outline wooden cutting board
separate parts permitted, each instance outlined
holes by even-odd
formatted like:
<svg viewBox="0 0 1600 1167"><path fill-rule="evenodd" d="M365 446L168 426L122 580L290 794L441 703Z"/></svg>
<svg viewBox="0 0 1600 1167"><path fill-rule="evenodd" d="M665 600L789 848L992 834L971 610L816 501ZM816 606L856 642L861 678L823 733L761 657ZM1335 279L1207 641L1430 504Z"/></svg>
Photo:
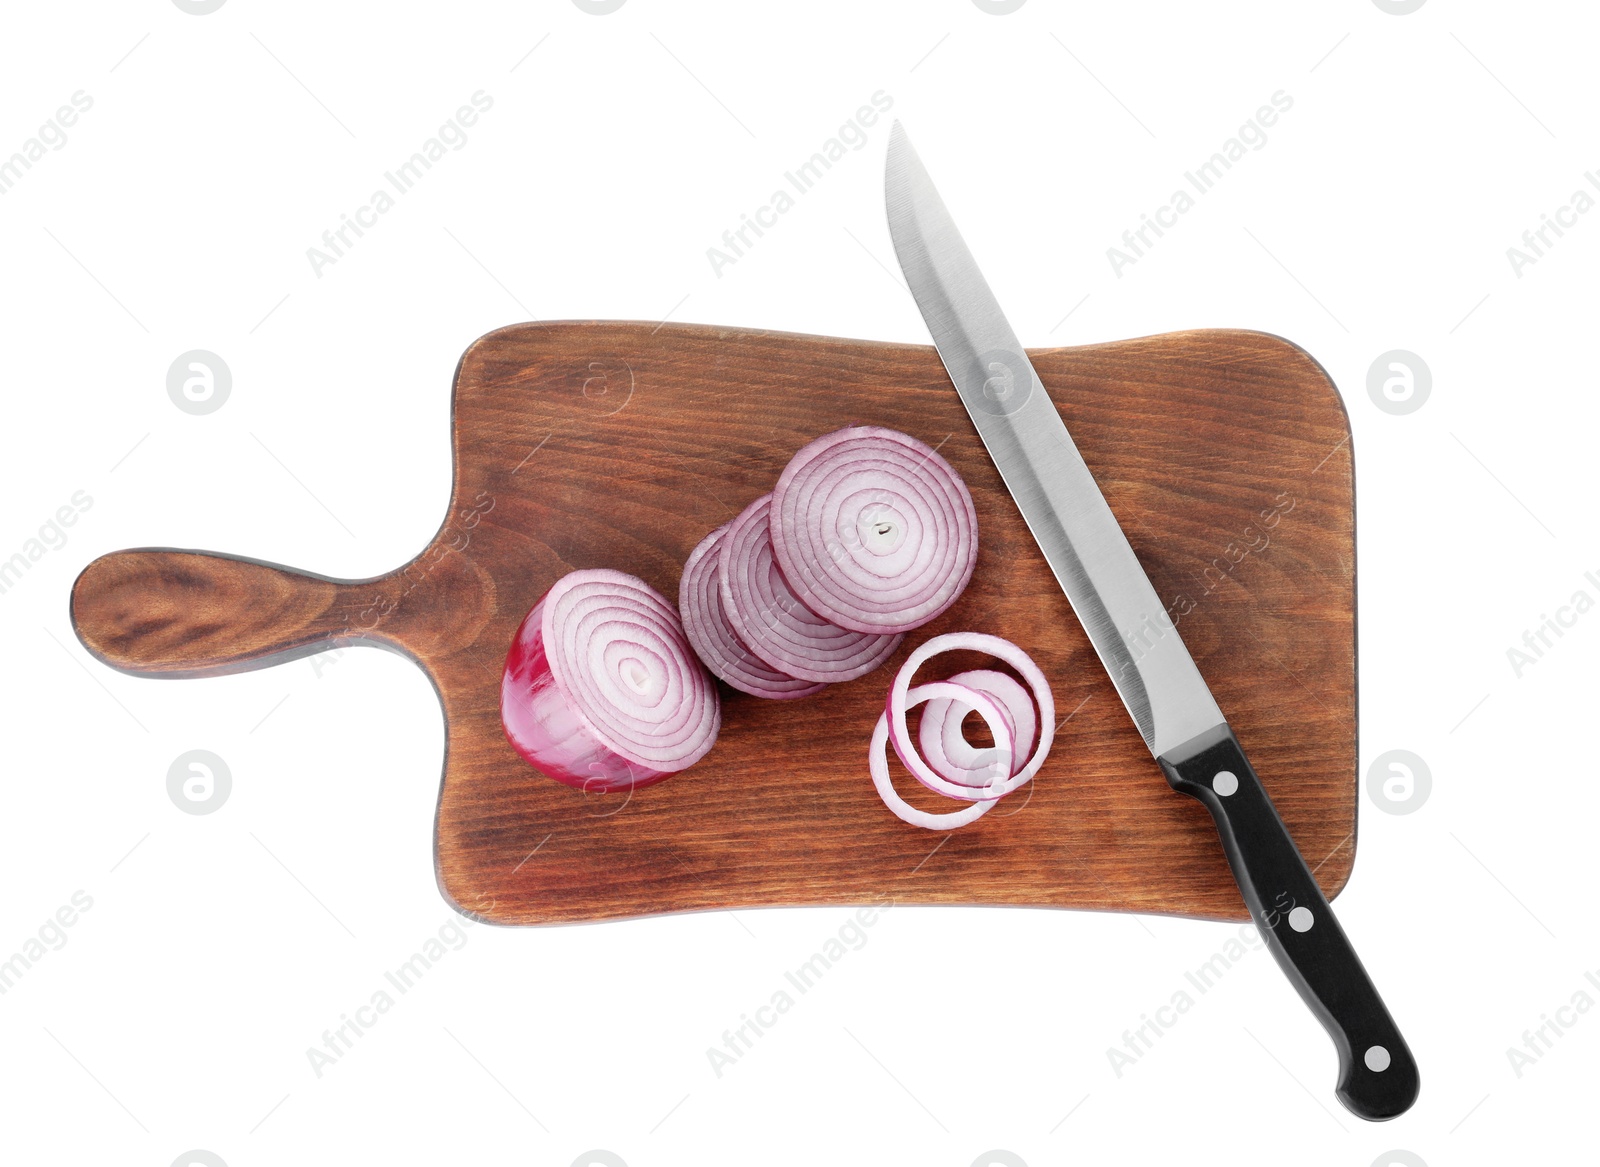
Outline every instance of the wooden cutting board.
<svg viewBox="0 0 1600 1167"><path fill-rule="evenodd" d="M1168 789L1005 490L932 348L700 326L578 322L516 325L482 337L462 357L454 386L454 488L447 517L428 549L405 567L375 580L341 581L215 553L135 549L92 562L75 583L71 611L81 641L104 663L141 676L204 676L255 668L351 642L396 647L420 663L438 687L448 731L434 858L442 893L460 909L495 923L538 924L741 906L870 902L1034 905L1245 918L1210 818L1199 804ZM767 702L723 689L723 728L715 749L695 768L635 794L587 795L539 775L512 750L499 728L498 695L504 656L518 623L547 587L570 569L608 566L633 573L675 599L682 562L702 537L772 486L792 454L812 438L851 422L895 427L936 446L967 480L978 512L981 547L973 582L953 609L909 638L884 669L799 702ZM1355 851L1356 749L1353 465L1347 416L1327 373L1304 351L1275 336L1243 331L1196 331L1029 355L1318 880L1330 898L1347 882ZM895 668L916 643L951 629L991 632L1024 646L1049 677L1063 725L1039 778L974 824L944 835L906 826L881 805L866 770L866 746ZM937 810L957 805L921 792L901 774L912 800Z"/></svg>

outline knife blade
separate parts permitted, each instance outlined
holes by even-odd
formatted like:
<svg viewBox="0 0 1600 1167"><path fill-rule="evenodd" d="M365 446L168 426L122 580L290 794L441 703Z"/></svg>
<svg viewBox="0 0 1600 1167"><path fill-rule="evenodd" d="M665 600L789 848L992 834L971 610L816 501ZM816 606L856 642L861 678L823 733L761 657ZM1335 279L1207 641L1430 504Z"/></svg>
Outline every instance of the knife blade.
<svg viewBox="0 0 1600 1167"><path fill-rule="evenodd" d="M1407 1045L1265 791L1007 320L898 120L890 132L885 180L888 221L898 261L943 363L981 439L1151 753L1174 789L1199 799L1211 813L1242 895L1280 966L1329 1033L1340 1059L1336 1095L1351 1112L1371 1121L1394 1117L1412 1106L1419 1088L1418 1069Z"/></svg>

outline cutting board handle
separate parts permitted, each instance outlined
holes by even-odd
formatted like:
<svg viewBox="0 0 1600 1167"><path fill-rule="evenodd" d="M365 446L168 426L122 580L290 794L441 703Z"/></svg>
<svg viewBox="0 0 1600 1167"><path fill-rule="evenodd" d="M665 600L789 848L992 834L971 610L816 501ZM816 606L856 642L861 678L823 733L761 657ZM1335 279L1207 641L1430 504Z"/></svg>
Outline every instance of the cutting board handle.
<svg viewBox="0 0 1600 1167"><path fill-rule="evenodd" d="M217 553L163 549L137 549L108 554L89 564L74 582L70 614L78 637L93 655L114 668L137 675L179 677L212 676L260 668L349 643L399 643L375 628L385 613L379 581L339 581L275 565Z"/></svg>

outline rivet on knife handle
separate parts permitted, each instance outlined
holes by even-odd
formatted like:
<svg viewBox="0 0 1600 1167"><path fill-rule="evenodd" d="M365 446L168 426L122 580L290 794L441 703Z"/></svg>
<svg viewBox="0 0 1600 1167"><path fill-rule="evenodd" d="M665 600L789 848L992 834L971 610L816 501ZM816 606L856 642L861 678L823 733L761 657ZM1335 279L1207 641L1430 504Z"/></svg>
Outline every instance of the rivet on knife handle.
<svg viewBox="0 0 1600 1167"><path fill-rule="evenodd" d="M1359 1117L1375 1121L1395 1117L1411 1107L1419 1091L1419 1074L1411 1052L1231 730L1225 724L1158 758L1173 788L1199 799L1211 812L1240 890L1280 966L1333 1039L1339 1056L1338 1098Z"/></svg>

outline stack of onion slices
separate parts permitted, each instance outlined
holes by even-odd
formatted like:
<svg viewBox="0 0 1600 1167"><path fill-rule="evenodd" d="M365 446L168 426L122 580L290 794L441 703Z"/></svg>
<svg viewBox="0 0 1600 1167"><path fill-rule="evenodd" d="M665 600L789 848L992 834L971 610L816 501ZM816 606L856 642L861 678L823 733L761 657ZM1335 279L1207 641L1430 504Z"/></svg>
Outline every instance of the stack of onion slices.
<svg viewBox="0 0 1600 1167"><path fill-rule="evenodd" d="M548 776L589 793L615 791L652 784L694 764L712 748L720 727L720 700L715 684L690 646L676 611L665 598L638 578L607 568L570 572L547 591L520 625L506 659L501 688L501 718L508 740L525 759Z"/></svg>
<svg viewBox="0 0 1600 1167"><path fill-rule="evenodd" d="M978 633L953 633L934 637L916 649L901 667L889 692L886 709L876 723L869 747L869 769L879 795L894 814L914 826L945 831L971 823L988 811L1000 799L1037 775L1053 743L1055 724L1053 695L1041 670L1019 647L996 636ZM941 682L910 686L917 669L934 656L954 650L978 651L993 656L1014 668L1027 684L1027 691L1014 678L996 670L969 670ZM941 795L972 804L948 813L927 813L908 804L895 789L889 774L886 745L891 742L899 759L923 785ZM995 742L992 747L974 748L962 735L963 720L974 711L982 718ZM926 703L916 745L907 725L907 711Z"/></svg>
<svg viewBox="0 0 1600 1167"><path fill-rule="evenodd" d="M865 633L841 627L816 614L797 596L775 561L771 505L773 494L756 499L729 526L718 552L718 579L723 607L738 639L771 667L798 679L819 684L853 680L877 668L900 646L901 635Z"/></svg>
<svg viewBox="0 0 1600 1167"><path fill-rule="evenodd" d="M977 524L971 496L960 476L936 450L908 435L879 426L850 426L812 441L791 459L772 494L755 499L732 522L708 535L689 557L680 586L679 605L689 640L711 672L739 691L770 699L790 699L814 693L824 684L854 680L884 663L897 649L905 633L946 612L970 582L977 556Z"/></svg>
<svg viewBox="0 0 1600 1167"><path fill-rule="evenodd" d="M680 582L679 609L688 640L707 668L735 689L762 698L785 700L808 696L825 688L825 682L804 680L774 666L755 653L740 637L728 615L721 590L720 551L733 523L717 528L696 547L686 562Z"/></svg>

